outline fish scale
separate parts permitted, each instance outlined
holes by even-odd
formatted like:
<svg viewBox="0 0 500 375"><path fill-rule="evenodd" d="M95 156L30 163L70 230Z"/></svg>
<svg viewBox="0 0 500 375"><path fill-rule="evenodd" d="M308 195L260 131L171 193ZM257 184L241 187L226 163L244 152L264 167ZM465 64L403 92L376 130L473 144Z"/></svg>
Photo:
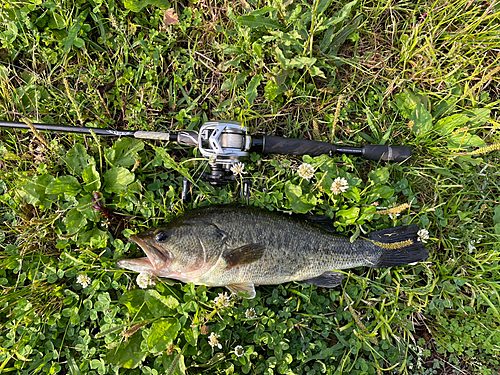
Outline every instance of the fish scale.
<svg viewBox="0 0 500 375"><path fill-rule="evenodd" d="M214 212L213 221L222 231L227 231L230 237L240 236L240 241L231 245L236 248L246 243L261 243L267 249L259 261L227 271L223 263L212 273L199 280L210 285L220 285L221 280L227 284L252 281L257 285L270 285L302 280L317 276L329 270L338 270L371 264L379 254L379 248L366 240L359 240L351 244L347 238L326 232L312 223L298 221L291 217L284 217L263 211L248 210L251 214L245 212L226 210L224 215ZM242 224L247 228L243 232L240 228Z"/></svg>
<svg viewBox="0 0 500 375"><path fill-rule="evenodd" d="M324 287L334 287L342 281L342 274L335 271L361 266L376 267L399 266L426 259L429 251L417 239L418 226L403 226L374 232L351 243L349 238L331 232L325 225L304 217L262 210L246 206L225 205L205 207L188 212L164 226L130 237L142 247L148 257L138 259L120 259L117 264L121 267L162 277L166 277L208 286L226 286L232 291L246 293L251 299L255 294L254 285L274 285L292 281L300 281Z"/></svg>

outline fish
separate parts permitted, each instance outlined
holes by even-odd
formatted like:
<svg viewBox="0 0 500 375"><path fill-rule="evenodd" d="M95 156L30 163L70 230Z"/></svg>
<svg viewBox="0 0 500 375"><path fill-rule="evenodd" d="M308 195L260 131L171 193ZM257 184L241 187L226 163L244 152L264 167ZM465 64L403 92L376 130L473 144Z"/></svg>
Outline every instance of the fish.
<svg viewBox="0 0 500 375"><path fill-rule="evenodd" d="M361 266L379 268L401 266L425 260L430 253L422 242L418 241L418 225L401 226L375 231L360 237L351 242L349 238L335 233L331 222L310 217L264 210L249 206L215 205L189 211L166 224L129 237L145 252L146 257L131 259L120 259L116 262L119 267L157 277L171 278L187 283L212 287L226 287L234 294L242 293L245 298L255 298L255 285L276 285L294 281L331 289L341 284L345 274L338 271Z"/></svg>

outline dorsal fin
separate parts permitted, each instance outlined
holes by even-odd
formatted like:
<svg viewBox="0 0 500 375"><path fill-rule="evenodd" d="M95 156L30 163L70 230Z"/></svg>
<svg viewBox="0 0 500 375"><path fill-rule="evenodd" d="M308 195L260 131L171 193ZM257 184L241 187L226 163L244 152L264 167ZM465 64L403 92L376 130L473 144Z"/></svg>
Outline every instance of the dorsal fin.
<svg viewBox="0 0 500 375"><path fill-rule="evenodd" d="M322 216L306 214L306 215L301 216L313 224L327 232L334 234L340 233L334 227L335 220L328 217L328 216L324 215Z"/></svg>

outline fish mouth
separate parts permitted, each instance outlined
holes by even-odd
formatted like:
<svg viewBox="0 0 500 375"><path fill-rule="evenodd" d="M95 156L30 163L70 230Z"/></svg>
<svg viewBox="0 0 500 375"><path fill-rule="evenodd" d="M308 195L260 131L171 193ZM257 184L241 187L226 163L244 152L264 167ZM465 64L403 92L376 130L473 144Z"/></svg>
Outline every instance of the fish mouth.
<svg viewBox="0 0 500 375"><path fill-rule="evenodd" d="M148 272L153 274L157 274L161 271L165 271L165 269L168 264L168 257L164 255L164 250L160 247L153 244L137 235L130 236L130 240L137 244L142 249L146 255L146 257L133 259L118 259L116 265L122 268L137 272Z"/></svg>

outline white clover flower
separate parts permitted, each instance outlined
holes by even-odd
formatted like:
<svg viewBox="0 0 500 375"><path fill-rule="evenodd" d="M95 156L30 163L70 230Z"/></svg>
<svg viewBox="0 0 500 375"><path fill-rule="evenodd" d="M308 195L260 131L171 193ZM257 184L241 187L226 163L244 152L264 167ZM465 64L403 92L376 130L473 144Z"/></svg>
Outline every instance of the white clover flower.
<svg viewBox="0 0 500 375"><path fill-rule="evenodd" d="M136 281L139 287L143 289L145 289L149 286L151 286L155 285L155 281L153 279L151 274L147 272L141 272L137 277Z"/></svg>
<svg viewBox="0 0 500 375"><path fill-rule="evenodd" d="M246 319L253 319L257 317L257 315L254 309L255 308L251 308L246 310L245 315Z"/></svg>
<svg viewBox="0 0 500 375"><path fill-rule="evenodd" d="M419 241L423 243L427 243L427 241L429 238L429 233L427 229L421 229L417 232L418 240Z"/></svg>
<svg viewBox="0 0 500 375"><path fill-rule="evenodd" d="M220 349L222 349L222 345L218 342L218 338L221 336L213 332L212 332L208 338L208 342L211 347L217 346Z"/></svg>
<svg viewBox="0 0 500 375"><path fill-rule="evenodd" d="M314 175L314 169L311 164L306 163L302 163L298 168L297 172L300 177L309 181Z"/></svg>
<svg viewBox="0 0 500 375"><path fill-rule="evenodd" d="M240 162L239 162L235 164L229 169L233 172L233 174L236 176L245 174L248 173L244 171L245 166L244 163Z"/></svg>
<svg viewBox="0 0 500 375"><path fill-rule="evenodd" d="M83 274L79 274L77 277L77 283L81 284L82 288L85 288L91 284L91 280L87 275Z"/></svg>
<svg viewBox="0 0 500 375"><path fill-rule="evenodd" d="M229 306L230 304L231 297L227 295L227 292L223 294L221 293L217 294L219 295L214 300L216 307L220 308L224 308Z"/></svg>
<svg viewBox="0 0 500 375"><path fill-rule="evenodd" d="M244 348L240 345L239 345L234 348L235 355L238 357L242 357L243 356L245 352Z"/></svg>
<svg viewBox="0 0 500 375"><path fill-rule="evenodd" d="M333 182L331 187L330 189L333 193L334 195L338 195L342 192L346 192L349 186L348 182L347 181L344 177L337 177Z"/></svg>

